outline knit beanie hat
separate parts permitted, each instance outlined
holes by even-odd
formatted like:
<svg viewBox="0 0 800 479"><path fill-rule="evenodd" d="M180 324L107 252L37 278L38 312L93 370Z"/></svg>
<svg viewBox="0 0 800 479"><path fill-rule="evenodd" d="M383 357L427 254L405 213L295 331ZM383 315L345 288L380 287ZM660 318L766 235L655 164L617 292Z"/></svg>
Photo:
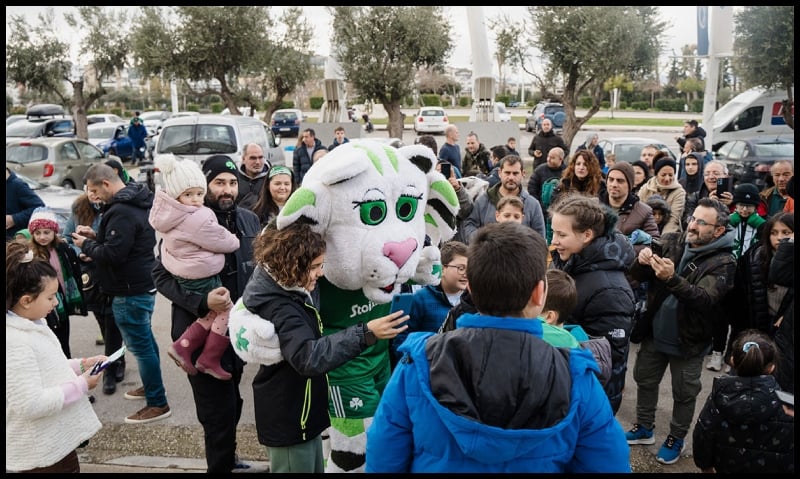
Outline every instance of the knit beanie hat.
<svg viewBox="0 0 800 479"><path fill-rule="evenodd" d="M127 184L132 180L126 170L120 162L120 161L113 159L109 159L104 163L117 171L118 175L123 182Z"/></svg>
<svg viewBox="0 0 800 479"><path fill-rule="evenodd" d="M677 173L677 166L675 161L669 158L664 158L659 160L655 163L654 170L656 177L660 170L664 167L668 166L672 167L674 173Z"/></svg>
<svg viewBox="0 0 800 479"><path fill-rule="evenodd" d="M760 202L759 191L755 185L748 183L744 183L736 186L733 195L733 204L742 204L758 206Z"/></svg>
<svg viewBox="0 0 800 479"><path fill-rule="evenodd" d="M635 181L635 173L632 165L627 162L622 161L616 162L613 166L609 167L608 172L609 173L612 171L620 171L624 176L627 181L628 185L629 191L633 188Z"/></svg>
<svg viewBox="0 0 800 479"><path fill-rule="evenodd" d="M44 207L39 207L34 210L30 218L28 225L28 229L31 234L35 233L38 229L49 229L58 234L59 226L56 215L50 208Z"/></svg>
<svg viewBox="0 0 800 479"><path fill-rule="evenodd" d="M202 164L202 171L205 176L206 183L209 183L215 179L219 174L227 172L237 176L238 177L236 164L232 159L225 155L212 155Z"/></svg>
<svg viewBox="0 0 800 479"><path fill-rule="evenodd" d="M155 162L155 166L161 173L165 192L172 198L177 198L185 191L190 188L201 188L205 194L207 186L203 173L195 161L191 160L178 160L171 154L164 154L156 157Z"/></svg>

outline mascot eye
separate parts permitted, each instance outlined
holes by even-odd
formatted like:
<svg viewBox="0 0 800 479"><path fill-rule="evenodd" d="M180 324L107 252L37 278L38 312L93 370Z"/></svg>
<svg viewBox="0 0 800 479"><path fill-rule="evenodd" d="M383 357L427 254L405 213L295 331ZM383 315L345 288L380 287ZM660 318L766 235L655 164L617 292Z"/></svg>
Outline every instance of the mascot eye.
<svg viewBox="0 0 800 479"><path fill-rule="evenodd" d="M369 201L361 203L359 205L361 220L365 225L376 225L381 223L386 217L386 202L381 200L382 201Z"/></svg>
<svg viewBox="0 0 800 479"><path fill-rule="evenodd" d="M398 218L402 221L408 222L412 220L415 216L418 204L418 198L407 196L401 196L398 200L396 207L396 213Z"/></svg>

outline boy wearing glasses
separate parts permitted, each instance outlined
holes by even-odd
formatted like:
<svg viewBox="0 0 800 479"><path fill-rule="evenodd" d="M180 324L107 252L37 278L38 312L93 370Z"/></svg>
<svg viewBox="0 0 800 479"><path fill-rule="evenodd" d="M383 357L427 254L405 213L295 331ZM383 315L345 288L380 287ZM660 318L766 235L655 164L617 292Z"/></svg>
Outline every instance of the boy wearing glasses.
<svg viewBox="0 0 800 479"><path fill-rule="evenodd" d="M439 285L428 285L413 292L411 311L403 311L410 316L407 329L392 340L390 346L393 360L399 359L401 355L397 351L398 347L407 339L409 333L413 332L424 331L434 332L438 331L451 308L459 304L462 292L467 288L467 245L458 241L449 241L442 244L441 249L442 275Z"/></svg>

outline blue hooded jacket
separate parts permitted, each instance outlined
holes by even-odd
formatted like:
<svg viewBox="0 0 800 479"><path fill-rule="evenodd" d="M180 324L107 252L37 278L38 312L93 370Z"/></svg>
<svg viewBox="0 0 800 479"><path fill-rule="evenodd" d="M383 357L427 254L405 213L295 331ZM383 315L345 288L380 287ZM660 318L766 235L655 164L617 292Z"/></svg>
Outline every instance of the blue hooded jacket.
<svg viewBox="0 0 800 479"><path fill-rule="evenodd" d="M412 333L400 348L403 355L386 388L367 435L367 472L630 472L629 449L621 426L613 416L609 402L595 375L598 368L590 352L579 349L556 348L543 341L541 321L465 314L457 320L457 329L442 334Z"/></svg>

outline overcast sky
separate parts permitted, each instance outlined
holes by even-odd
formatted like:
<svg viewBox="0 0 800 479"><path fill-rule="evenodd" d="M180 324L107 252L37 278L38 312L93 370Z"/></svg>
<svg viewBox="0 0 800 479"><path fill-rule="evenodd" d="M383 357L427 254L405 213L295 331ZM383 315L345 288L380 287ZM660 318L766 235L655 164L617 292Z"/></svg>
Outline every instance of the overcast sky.
<svg viewBox="0 0 800 479"><path fill-rule="evenodd" d="M696 6L661 6L662 19L670 24L663 41L666 46L663 56L662 64L667 61L667 57L674 52L679 54L683 45L697 42L696 25ZM449 64L454 67L471 68L471 58L469 32L467 22L466 7L457 6L453 7L445 7L447 17L452 18L455 47ZM318 54L328 55L330 48L330 18L323 6L304 6L306 16L313 25L317 33L315 37L313 47ZM506 6L482 6L485 22L505 14L513 20L528 18L526 7ZM30 23L35 23L37 13L43 12L46 7L38 6L22 6L20 7L6 7L7 25L10 13L17 14L21 13L28 17ZM490 56L494 51L494 39L491 31L487 31ZM57 17L72 7L54 7ZM274 10L288 8L280 6L273 6ZM123 8L136 8L134 7L119 7Z"/></svg>

